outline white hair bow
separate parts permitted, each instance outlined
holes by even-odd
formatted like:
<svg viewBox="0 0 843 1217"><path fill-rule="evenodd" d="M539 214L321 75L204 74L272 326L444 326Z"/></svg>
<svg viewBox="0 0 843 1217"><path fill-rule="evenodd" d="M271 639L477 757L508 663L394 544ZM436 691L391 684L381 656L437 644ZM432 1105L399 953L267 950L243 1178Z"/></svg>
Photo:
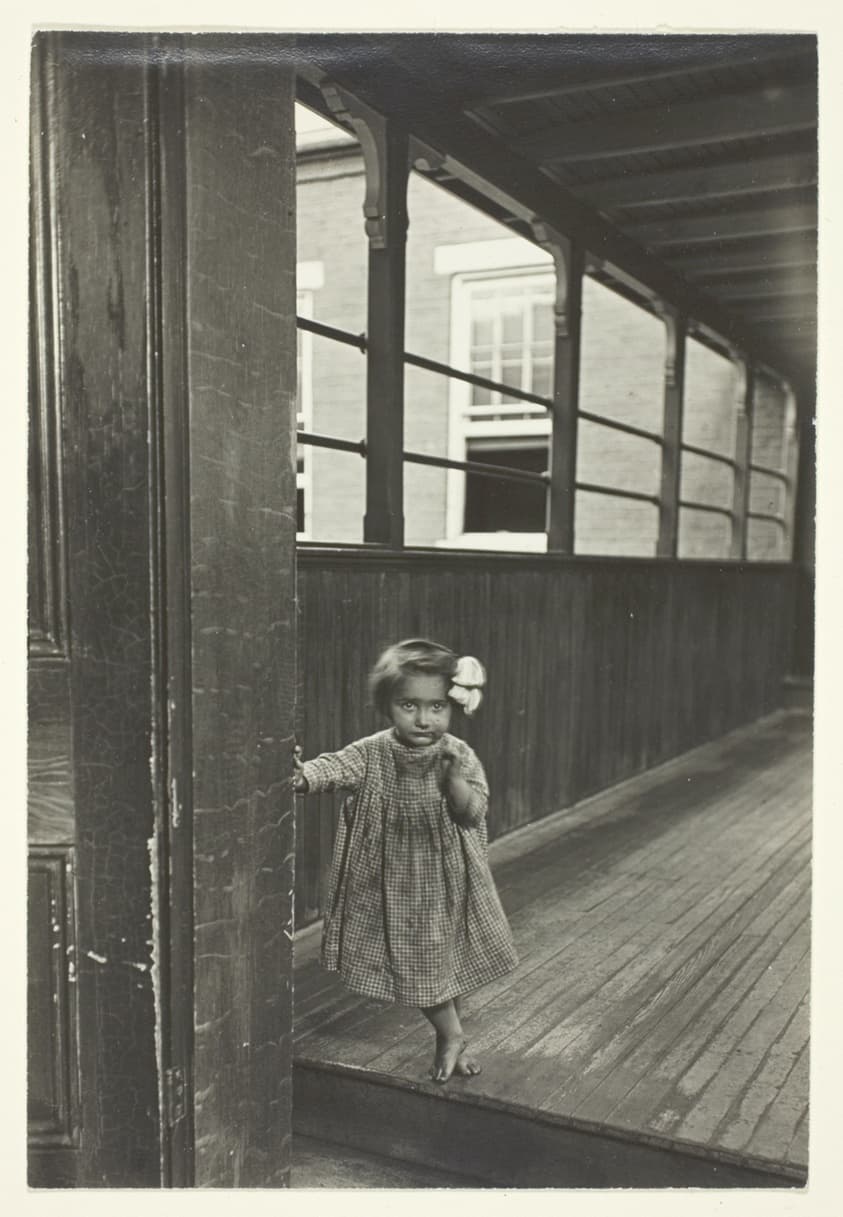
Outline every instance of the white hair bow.
<svg viewBox="0 0 843 1217"><path fill-rule="evenodd" d="M480 705L482 698L481 690L486 681L486 674L483 665L475 658L471 656L463 656L458 659L457 665L448 694L449 698L462 706L466 715L471 716Z"/></svg>

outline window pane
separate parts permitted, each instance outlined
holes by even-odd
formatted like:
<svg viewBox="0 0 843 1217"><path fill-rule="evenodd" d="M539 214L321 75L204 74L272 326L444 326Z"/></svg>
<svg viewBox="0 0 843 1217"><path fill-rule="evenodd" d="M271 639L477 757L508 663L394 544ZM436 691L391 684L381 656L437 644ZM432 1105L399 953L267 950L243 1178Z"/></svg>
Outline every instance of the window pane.
<svg viewBox="0 0 843 1217"><path fill-rule="evenodd" d="M533 305L533 335L534 343L544 343L551 348L553 340L553 325L552 308L549 303L543 303Z"/></svg>
<svg viewBox="0 0 843 1217"><path fill-rule="evenodd" d="M472 350L478 350L484 348L491 350L493 343L493 327L491 318L475 315L472 324L472 333L471 342Z"/></svg>
<svg viewBox="0 0 843 1217"><path fill-rule="evenodd" d="M523 343L524 318L523 313L523 304L521 300L504 302L502 322L502 344L515 344L520 348Z"/></svg>
<svg viewBox="0 0 843 1217"><path fill-rule="evenodd" d="M520 361L508 361L501 364L501 381L505 384L517 388L522 388L522 366ZM517 398L505 397L504 401L517 401Z"/></svg>
<svg viewBox="0 0 843 1217"><path fill-rule="evenodd" d="M552 360L543 358L538 361L534 360L532 370L532 383L529 390L538 395L549 398L552 396Z"/></svg>
<svg viewBox="0 0 843 1217"><path fill-rule="evenodd" d="M468 299L471 316L471 368L477 373L519 389L547 394L552 380L552 304L554 287L552 278L543 270L538 275L505 277L493 282L478 282L470 285ZM541 417L542 408L526 405L512 395L501 396L475 390L471 396L470 406L502 405L500 418Z"/></svg>
<svg viewBox="0 0 843 1217"><path fill-rule="evenodd" d="M471 405L476 406L491 404L499 397L491 390L474 384L471 388ZM477 376L492 379L492 367L491 363L480 361L476 362L472 361L471 372Z"/></svg>
<svg viewBox="0 0 843 1217"><path fill-rule="evenodd" d="M545 528L546 490L542 485L498 480L482 475L468 474L466 479L464 532L512 531L517 532L543 532ZM546 444L534 446L492 447L469 443L467 459L474 461L542 473L547 468L548 456Z"/></svg>

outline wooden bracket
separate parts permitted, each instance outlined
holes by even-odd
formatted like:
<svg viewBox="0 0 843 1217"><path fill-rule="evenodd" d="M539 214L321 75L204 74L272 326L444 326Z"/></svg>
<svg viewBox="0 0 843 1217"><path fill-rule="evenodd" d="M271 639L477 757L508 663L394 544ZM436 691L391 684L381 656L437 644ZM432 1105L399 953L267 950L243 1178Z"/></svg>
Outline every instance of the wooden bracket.
<svg viewBox="0 0 843 1217"><path fill-rule="evenodd" d="M448 158L445 154L415 136L410 136L409 141L408 163L410 168L417 168L423 172L431 173L442 170L445 166Z"/></svg>
<svg viewBox="0 0 843 1217"><path fill-rule="evenodd" d="M396 240L405 240L408 223L405 192L403 196L403 205L395 206L396 195L389 180L395 169L389 164L395 154L397 141L394 121L376 111L332 82L322 82L321 91L329 108L346 127L350 126L356 134L364 157L366 190L363 206L365 229L371 248L386 249ZM406 141L405 133L398 133L398 140Z"/></svg>
<svg viewBox="0 0 843 1217"><path fill-rule="evenodd" d="M654 305L654 311L661 319L665 325L666 337L664 369L664 377L666 386L673 388L677 387L677 360L680 342L680 330L683 331L682 337L687 335L687 322L685 317L673 306L662 300L658 300Z"/></svg>
<svg viewBox="0 0 843 1217"><path fill-rule="evenodd" d="M574 278L578 267L581 280L583 260L570 238L559 233L539 217L533 217L530 224L538 244L552 256L556 271L556 290L554 302L554 319L557 336L570 337L572 332L572 308L576 308L578 317L581 309L581 291L577 289L572 293Z"/></svg>
<svg viewBox="0 0 843 1217"><path fill-rule="evenodd" d="M547 515L547 552L573 553L578 431L582 286L585 258L583 247L554 229L538 216L533 216L530 225L537 241L553 258L556 271L556 290L554 302L555 340L551 452L551 473Z"/></svg>

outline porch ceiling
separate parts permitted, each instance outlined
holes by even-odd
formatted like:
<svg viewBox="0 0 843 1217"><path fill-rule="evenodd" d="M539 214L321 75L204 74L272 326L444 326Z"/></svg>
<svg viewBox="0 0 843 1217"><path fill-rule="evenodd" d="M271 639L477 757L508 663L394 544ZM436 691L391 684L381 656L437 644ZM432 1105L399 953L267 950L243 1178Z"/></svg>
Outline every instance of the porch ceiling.
<svg viewBox="0 0 843 1217"><path fill-rule="evenodd" d="M300 35L298 49L301 100L328 113L317 87L330 79L381 112L390 114L435 152L422 163L427 175L529 236L528 216L535 212L587 246L593 275L621 269L633 294L635 279L681 306L697 323L804 386L813 382L816 353L817 125L816 39L805 35L513 35L443 34ZM491 199L476 186L481 177L500 189Z"/></svg>

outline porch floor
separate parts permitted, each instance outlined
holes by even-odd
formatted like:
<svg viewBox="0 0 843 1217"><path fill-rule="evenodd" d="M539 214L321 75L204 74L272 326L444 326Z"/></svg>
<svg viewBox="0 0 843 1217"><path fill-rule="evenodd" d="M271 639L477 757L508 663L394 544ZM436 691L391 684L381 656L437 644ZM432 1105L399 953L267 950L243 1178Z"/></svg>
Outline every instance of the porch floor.
<svg viewBox="0 0 843 1217"><path fill-rule="evenodd" d="M811 792L811 719L805 714L782 711L492 844L491 862L522 960L516 972L469 997L463 1006L467 1035L484 1071L478 1078L448 1083L449 1099L462 1092L660 1143L678 1143L715 1156L781 1165L801 1176L808 1157L808 1019ZM432 1031L416 1011L356 997L318 965L319 931L307 930L296 938L296 1057L305 1061L340 1063L424 1084L432 1055Z"/></svg>

